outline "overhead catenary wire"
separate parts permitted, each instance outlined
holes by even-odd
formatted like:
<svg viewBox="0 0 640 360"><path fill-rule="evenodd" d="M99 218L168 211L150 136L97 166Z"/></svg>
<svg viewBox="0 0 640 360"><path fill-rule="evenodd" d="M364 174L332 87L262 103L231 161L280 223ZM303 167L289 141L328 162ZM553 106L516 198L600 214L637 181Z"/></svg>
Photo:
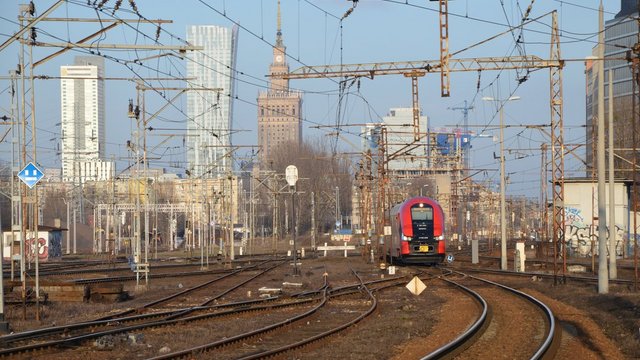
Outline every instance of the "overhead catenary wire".
<svg viewBox="0 0 640 360"><path fill-rule="evenodd" d="M118 59L113 57L108 56L104 54L97 54L109 59L111 59L116 61L117 63L118 61ZM125 64L125 66L129 67L130 70L140 78L142 78L132 67ZM139 28L136 28L136 32L140 32ZM163 93L162 95L161 93L160 95L164 97ZM139 64L137 65L141 65L143 64ZM228 93L227 95L229 95Z"/></svg>
<svg viewBox="0 0 640 360"><path fill-rule="evenodd" d="M226 13L226 10L223 12ZM157 69L157 66L156 67ZM256 106L257 106L257 105L256 104Z"/></svg>

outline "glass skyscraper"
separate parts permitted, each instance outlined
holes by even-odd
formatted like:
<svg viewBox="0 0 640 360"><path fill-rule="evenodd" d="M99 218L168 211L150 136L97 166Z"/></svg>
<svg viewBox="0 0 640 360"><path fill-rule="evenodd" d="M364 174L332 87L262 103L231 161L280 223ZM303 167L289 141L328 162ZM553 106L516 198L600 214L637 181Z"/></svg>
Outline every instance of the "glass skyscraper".
<svg viewBox="0 0 640 360"><path fill-rule="evenodd" d="M186 140L188 169L192 176L203 177L218 177L233 169L230 155L233 109L233 99L235 95L234 75L236 62L238 31L237 27L230 28L212 25L196 25L187 27L187 41L193 45L203 46L204 50L191 52L188 56L187 63L187 77L196 79L189 80L189 84L195 88L205 88L201 90L192 90L187 92L187 135Z"/></svg>

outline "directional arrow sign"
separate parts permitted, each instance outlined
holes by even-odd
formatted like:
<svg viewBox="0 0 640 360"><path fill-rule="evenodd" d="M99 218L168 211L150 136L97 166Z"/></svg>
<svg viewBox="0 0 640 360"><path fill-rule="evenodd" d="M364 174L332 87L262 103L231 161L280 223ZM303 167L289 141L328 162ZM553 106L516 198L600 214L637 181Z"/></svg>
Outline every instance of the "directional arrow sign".
<svg viewBox="0 0 640 360"><path fill-rule="evenodd" d="M32 188L41 180L44 175L42 171L32 163L30 162L17 174L18 178L23 182L30 188Z"/></svg>
<svg viewBox="0 0 640 360"><path fill-rule="evenodd" d="M406 285L406 287L412 294L417 295L418 295L426 289L426 285L416 276L414 276L412 280Z"/></svg>

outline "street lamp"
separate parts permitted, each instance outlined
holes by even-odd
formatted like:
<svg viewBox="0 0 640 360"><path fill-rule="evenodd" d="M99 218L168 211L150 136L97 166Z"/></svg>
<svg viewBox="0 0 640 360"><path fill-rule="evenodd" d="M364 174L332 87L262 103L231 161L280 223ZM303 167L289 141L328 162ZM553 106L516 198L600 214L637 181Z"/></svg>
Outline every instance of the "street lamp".
<svg viewBox="0 0 640 360"><path fill-rule="evenodd" d="M504 146L504 127L503 110L505 102L519 100L520 96L512 96L507 99L502 100L498 100L491 97L483 97L482 101L492 101L499 102L500 136L500 217L501 239L501 270L507 270L507 258L506 254L507 250L506 237L506 217L505 219L506 207L505 180L505 169Z"/></svg>
<svg viewBox="0 0 640 360"><path fill-rule="evenodd" d="M293 165L289 165L286 169L285 174L286 180L289 186L291 196L292 210L292 221L293 247L294 277L299 275L297 263L296 235L297 231L296 226L296 219L295 206L294 195L296 191L295 187L298 179L298 171L297 167Z"/></svg>

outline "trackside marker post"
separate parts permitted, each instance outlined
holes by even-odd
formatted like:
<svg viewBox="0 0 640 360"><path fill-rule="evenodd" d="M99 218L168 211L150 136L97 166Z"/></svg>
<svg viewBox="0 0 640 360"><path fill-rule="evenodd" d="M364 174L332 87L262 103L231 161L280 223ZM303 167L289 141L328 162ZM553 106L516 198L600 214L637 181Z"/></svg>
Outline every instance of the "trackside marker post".
<svg viewBox="0 0 640 360"><path fill-rule="evenodd" d="M406 287L411 293L415 295L419 295L426 289L426 285L416 276L414 276L412 280L406 285Z"/></svg>

